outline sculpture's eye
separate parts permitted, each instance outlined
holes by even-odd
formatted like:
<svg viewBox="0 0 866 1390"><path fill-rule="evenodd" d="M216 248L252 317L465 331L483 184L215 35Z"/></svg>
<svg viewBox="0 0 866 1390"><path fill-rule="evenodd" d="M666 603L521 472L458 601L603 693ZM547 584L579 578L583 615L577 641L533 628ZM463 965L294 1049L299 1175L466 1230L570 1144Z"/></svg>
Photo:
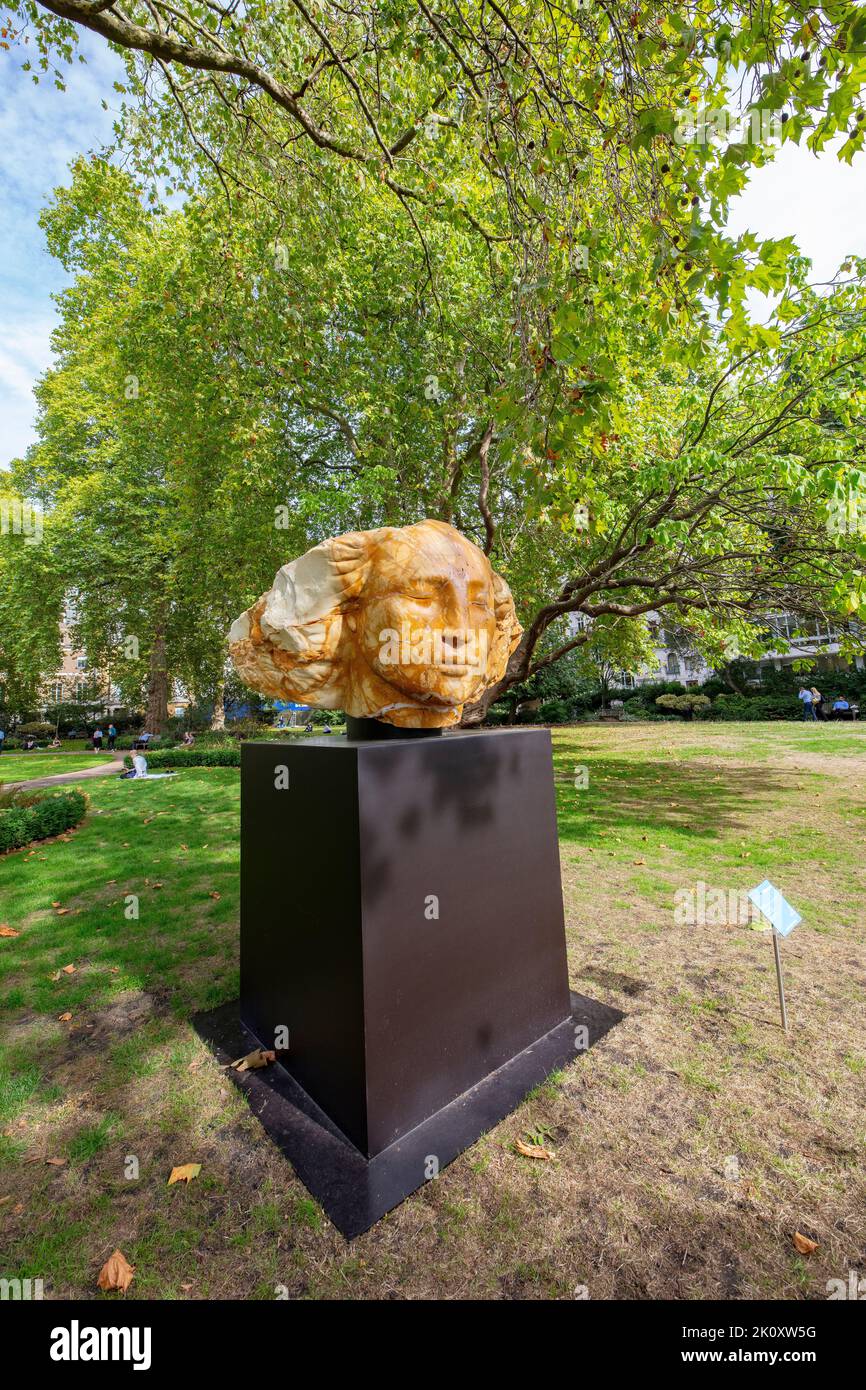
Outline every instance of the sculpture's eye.
<svg viewBox="0 0 866 1390"><path fill-rule="evenodd" d="M470 604L474 607L482 608L487 612L492 612L492 596L486 587L480 587L478 588L470 587L469 596Z"/></svg>

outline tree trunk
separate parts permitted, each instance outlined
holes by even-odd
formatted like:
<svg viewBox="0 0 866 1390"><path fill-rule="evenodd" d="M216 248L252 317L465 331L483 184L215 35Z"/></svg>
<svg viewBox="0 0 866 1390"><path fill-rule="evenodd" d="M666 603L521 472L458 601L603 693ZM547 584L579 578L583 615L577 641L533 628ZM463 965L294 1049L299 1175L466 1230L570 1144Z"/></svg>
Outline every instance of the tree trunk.
<svg viewBox="0 0 866 1390"><path fill-rule="evenodd" d="M225 714L225 684L222 678L218 685L215 693L212 717L210 727L211 731L220 731L224 730L226 721Z"/></svg>
<svg viewBox="0 0 866 1390"><path fill-rule="evenodd" d="M731 690L736 694L740 696L745 696L746 692L735 682L729 664L726 664L721 671L722 678Z"/></svg>
<svg viewBox="0 0 866 1390"><path fill-rule="evenodd" d="M167 706L169 690L169 684L166 663L165 642L163 633L159 631L155 636L150 656L147 698L145 721L147 730L154 734L160 734L164 731L168 716Z"/></svg>

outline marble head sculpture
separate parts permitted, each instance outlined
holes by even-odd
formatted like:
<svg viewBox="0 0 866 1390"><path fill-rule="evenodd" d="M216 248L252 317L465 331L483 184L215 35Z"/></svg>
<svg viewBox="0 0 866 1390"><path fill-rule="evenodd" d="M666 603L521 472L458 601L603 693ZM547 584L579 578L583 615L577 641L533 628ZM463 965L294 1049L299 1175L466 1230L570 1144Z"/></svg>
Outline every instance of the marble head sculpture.
<svg viewBox="0 0 866 1390"><path fill-rule="evenodd" d="M349 533L326 540L278 571L271 589L233 623L229 636L229 654L245 683L265 694L410 728L445 727L459 722L464 704L476 701L486 688L500 680L521 633L510 590L479 548L446 523L427 520L410 526Z"/></svg>

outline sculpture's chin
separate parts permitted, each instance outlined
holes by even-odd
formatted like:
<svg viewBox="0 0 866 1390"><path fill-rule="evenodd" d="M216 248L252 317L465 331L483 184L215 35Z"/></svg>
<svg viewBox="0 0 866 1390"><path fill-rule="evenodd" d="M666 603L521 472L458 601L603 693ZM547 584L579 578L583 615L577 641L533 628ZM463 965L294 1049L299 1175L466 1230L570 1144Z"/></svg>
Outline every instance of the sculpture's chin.
<svg viewBox="0 0 866 1390"><path fill-rule="evenodd" d="M420 707L414 704L401 707L397 706L355 717L375 718L385 723L402 728L447 728L459 723L462 712L462 706L451 708Z"/></svg>

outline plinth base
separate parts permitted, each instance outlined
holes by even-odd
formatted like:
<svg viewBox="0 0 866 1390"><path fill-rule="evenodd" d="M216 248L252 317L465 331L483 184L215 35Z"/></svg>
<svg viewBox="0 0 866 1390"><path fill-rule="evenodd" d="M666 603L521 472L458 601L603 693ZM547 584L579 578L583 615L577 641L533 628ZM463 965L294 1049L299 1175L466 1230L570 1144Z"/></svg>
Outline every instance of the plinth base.
<svg viewBox="0 0 866 1390"><path fill-rule="evenodd" d="M244 1093L253 1113L338 1230L348 1239L360 1235L444 1168L518 1106L528 1092L554 1072L583 1055L584 1045L593 1046L625 1016L620 1011L574 993L570 994L573 1015L372 1158L365 1158L280 1064L249 1072L227 1072ZM261 1045L240 1020L237 1000L193 1019L197 1031L224 1066ZM576 1051L576 1028L585 1026L587 1035L579 1035L580 1051Z"/></svg>

